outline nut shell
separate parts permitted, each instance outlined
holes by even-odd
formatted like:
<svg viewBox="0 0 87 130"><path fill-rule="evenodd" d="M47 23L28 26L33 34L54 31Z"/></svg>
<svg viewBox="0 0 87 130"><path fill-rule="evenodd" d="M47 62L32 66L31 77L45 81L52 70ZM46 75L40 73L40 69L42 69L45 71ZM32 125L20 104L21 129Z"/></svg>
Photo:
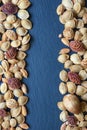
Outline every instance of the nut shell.
<svg viewBox="0 0 87 130"><path fill-rule="evenodd" d="M70 94L66 94L68 95L64 96L63 101L64 105L68 111L74 114L79 114L81 112L81 108L79 98L78 100L77 96Z"/></svg>

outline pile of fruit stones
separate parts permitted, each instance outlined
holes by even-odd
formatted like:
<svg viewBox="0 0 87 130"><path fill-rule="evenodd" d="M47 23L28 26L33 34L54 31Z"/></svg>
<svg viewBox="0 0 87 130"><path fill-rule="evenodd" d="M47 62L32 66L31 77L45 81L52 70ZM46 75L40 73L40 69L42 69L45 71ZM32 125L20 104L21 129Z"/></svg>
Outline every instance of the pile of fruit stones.
<svg viewBox="0 0 87 130"><path fill-rule="evenodd" d="M63 64L64 68L59 74L59 77L61 81L58 88L59 88L59 92L63 95L64 95L62 101L59 101L57 104L58 108L62 111L60 114L60 119L63 123L60 128L60 130L87 130L87 9L85 5L85 0L62 0L61 4L59 5L58 6L56 11L59 17L59 21L64 25L64 29L62 33L58 35L61 40L61 44L63 43L65 47L60 50L58 58L58 61Z"/></svg>
<svg viewBox="0 0 87 130"><path fill-rule="evenodd" d="M29 129L29 125L26 122L27 110L26 106L25 106L28 101L27 92L27 87L22 81L23 78L28 78L28 73L25 67L26 67L26 64L25 59L27 55L26 52L30 47L30 39L31 37L28 31L32 29L32 22L28 19L30 19L30 15L27 9L30 7L31 3L29 0L0 0L0 84L1 82L0 87L0 130L20 130Z"/></svg>

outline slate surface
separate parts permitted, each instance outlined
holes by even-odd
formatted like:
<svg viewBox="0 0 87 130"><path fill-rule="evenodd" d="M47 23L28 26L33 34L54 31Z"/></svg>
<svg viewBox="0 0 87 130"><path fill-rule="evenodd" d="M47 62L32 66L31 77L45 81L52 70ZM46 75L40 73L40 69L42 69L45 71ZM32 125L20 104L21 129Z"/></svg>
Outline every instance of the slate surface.
<svg viewBox="0 0 87 130"><path fill-rule="evenodd" d="M31 128L29 129L32 130L60 130L59 128L61 123L59 120L59 110L58 110L56 105L58 100L61 100L62 98L58 91L58 85L60 81L59 82L58 75L59 71L63 68L57 61L58 52L62 46L62 45L59 39L58 38L58 34L62 32L63 26L59 23L58 18L58 17L56 14L56 9L57 5L62 1L60 0L32 0L32 5L29 11L32 17L31 18L31 19L33 23L33 28L30 32L32 36L31 47L32 48L28 51L27 64L28 64L27 69L29 70L30 74L30 75L29 79L26 79L25 81L29 86L29 93L30 101L27 106L28 106L29 112L29 116L28 114L27 120L29 123Z"/></svg>

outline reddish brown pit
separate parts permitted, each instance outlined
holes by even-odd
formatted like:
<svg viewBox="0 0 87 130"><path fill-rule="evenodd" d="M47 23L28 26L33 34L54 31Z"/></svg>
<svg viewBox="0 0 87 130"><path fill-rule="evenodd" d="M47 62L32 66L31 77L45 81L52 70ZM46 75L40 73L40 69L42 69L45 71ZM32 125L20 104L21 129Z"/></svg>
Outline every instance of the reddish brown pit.
<svg viewBox="0 0 87 130"><path fill-rule="evenodd" d="M0 109L0 115L1 117L5 117L6 115L6 111L4 109Z"/></svg>
<svg viewBox="0 0 87 130"><path fill-rule="evenodd" d="M77 52L85 50L85 48L83 44L84 43L82 43L79 41L71 41L69 44L70 47L72 51Z"/></svg>
<svg viewBox="0 0 87 130"><path fill-rule="evenodd" d="M10 47L8 51L5 53L7 54L5 54L7 59L12 59L16 58L17 54L17 49L13 47Z"/></svg>
<svg viewBox="0 0 87 130"><path fill-rule="evenodd" d="M77 122L77 119L73 116L68 116L67 120L68 122L71 126L75 126Z"/></svg>
<svg viewBox="0 0 87 130"><path fill-rule="evenodd" d="M79 75L77 73L73 72L69 71L71 72L68 72L68 76L69 80L76 84L80 84L81 82Z"/></svg>
<svg viewBox="0 0 87 130"><path fill-rule="evenodd" d="M15 78L10 78L8 81L8 85L10 90L12 90L17 89L21 87L21 81L19 79Z"/></svg>
<svg viewBox="0 0 87 130"><path fill-rule="evenodd" d="M9 15L14 14L16 14L18 10L18 7L10 2L7 3L1 6L2 13L3 11L4 13Z"/></svg>

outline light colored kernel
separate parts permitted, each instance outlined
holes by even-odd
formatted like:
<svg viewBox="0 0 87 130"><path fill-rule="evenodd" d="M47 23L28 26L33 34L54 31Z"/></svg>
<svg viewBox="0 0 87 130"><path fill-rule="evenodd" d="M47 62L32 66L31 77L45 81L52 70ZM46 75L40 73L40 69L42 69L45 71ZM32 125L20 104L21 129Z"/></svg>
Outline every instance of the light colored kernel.
<svg viewBox="0 0 87 130"><path fill-rule="evenodd" d="M8 15L7 18L7 22L11 24L13 24L16 20L16 16L14 15Z"/></svg>
<svg viewBox="0 0 87 130"><path fill-rule="evenodd" d="M6 83L2 83L0 86L0 90L2 94L3 92L3 94L7 92L7 84Z"/></svg>
<svg viewBox="0 0 87 130"><path fill-rule="evenodd" d="M14 96L17 97L23 96L23 94L22 90L18 89L15 89L13 92Z"/></svg>
<svg viewBox="0 0 87 130"><path fill-rule="evenodd" d="M59 76L62 81L67 82L68 80L68 75L66 71L64 70L62 70L59 75Z"/></svg>
<svg viewBox="0 0 87 130"><path fill-rule="evenodd" d="M16 119L12 118L11 117L10 122L11 127L15 127L17 124Z"/></svg>
<svg viewBox="0 0 87 130"><path fill-rule="evenodd" d="M17 15L19 15L17 16L21 19L25 19L29 18L30 15L29 14L26 10L19 10Z"/></svg>
<svg viewBox="0 0 87 130"><path fill-rule="evenodd" d="M66 94L68 90L67 91L67 87L65 83L61 82L59 85L59 90L62 95Z"/></svg>

